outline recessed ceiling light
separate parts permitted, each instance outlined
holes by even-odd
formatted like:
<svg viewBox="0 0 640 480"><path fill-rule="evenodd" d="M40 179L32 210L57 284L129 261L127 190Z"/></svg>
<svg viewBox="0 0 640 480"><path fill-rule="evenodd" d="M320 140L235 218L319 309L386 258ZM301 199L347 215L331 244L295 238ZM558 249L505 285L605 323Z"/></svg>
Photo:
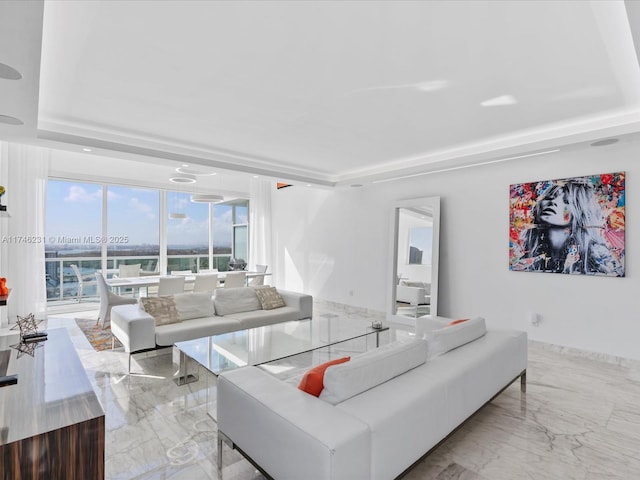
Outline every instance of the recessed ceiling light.
<svg viewBox="0 0 640 480"><path fill-rule="evenodd" d="M0 78L11 80L17 80L22 79L22 75L19 71L8 65L0 62Z"/></svg>
<svg viewBox="0 0 640 480"><path fill-rule="evenodd" d="M200 203L217 203L223 201L224 197L222 195L208 194L192 194L191 197L191 202Z"/></svg>
<svg viewBox="0 0 640 480"><path fill-rule="evenodd" d="M480 105L485 107L494 106L506 106L516 104L517 100L511 95L503 95L498 97L497 97L486 100L480 103Z"/></svg>
<svg viewBox="0 0 640 480"><path fill-rule="evenodd" d="M182 164L182 167L189 167L189 165L187 164Z"/></svg>
<svg viewBox="0 0 640 480"><path fill-rule="evenodd" d="M310 184L305 185L308 187L309 187L313 186Z"/></svg>
<svg viewBox="0 0 640 480"><path fill-rule="evenodd" d="M257 175L253 175L253 178L259 178L259 176Z"/></svg>
<svg viewBox="0 0 640 480"><path fill-rule="evenodd" d="M89 148L83 148L82 150L86 152L90 152L93 150Z"/></svg>
<svg viewBox="0 0 640 480"><path fill-rule="evenodd" d="M445 80L433 80L435 81L430 81L419 83L415 86L419 91L428 92L432 92L443 89L447 87L449 82Z"/></svg>
<svg viewBox="0 0 640 480"><path fill-rule="evenodd" d="M191 168L190 169L188 165L182 165L182 166L175 169L179 173L194 176L202 176L215 175L218 173L204 170L202 170Z"/></svg>
<svg viewBox="0 0 640 480"><path fill-rule="evenodd" d="M23 125L24 123L23 121L15 117L6 115L0 115L0 123L2 123L10 125Z"/></svg>
<svg viewBox="0 0 640 480"><path fill-rule="evenodd" d="M168 180L174 183L195 183L196 179L194 175L184 174L180 174L182 175L177 175L170 178Z"/></svg>
<svg viewBox="0 0 640 480"><path fill-rule="evenodd" d="M594 142L590 144L590 146L595 147L605 146L613 144L618 142L620 140L616 138L608 138L610 139L605 139Z"/></svg>

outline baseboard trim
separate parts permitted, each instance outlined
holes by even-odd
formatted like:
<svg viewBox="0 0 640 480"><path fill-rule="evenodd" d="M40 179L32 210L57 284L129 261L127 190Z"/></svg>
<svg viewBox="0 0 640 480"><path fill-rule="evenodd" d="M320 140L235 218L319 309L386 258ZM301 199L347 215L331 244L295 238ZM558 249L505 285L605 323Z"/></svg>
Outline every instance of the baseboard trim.
<svg viewBox="0 0 640 480"><path fill-rule="evenodd" d="M529 344L537 347L541 349L558 353L569 356L599 361L605 363L626 367L631 367L640 368L640 360L633 359L597 352L571 347L564 346L533 340L529 340Z"/></svg>

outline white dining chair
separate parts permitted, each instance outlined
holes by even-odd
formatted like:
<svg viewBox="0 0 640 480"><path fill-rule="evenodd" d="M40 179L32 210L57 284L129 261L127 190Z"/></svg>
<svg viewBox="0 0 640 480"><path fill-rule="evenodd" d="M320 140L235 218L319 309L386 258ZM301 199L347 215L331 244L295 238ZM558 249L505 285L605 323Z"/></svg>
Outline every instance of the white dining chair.
<svg viewBox="0 0 640 480"><path fill-rule="evenodd" d="M224 282L224 288L243 287L246 285L246 271L236 271L234 272L227 272Z"/></svg>
<svg viewBox="0 0 640 480"><path fill-rule="evenodd" d="M218 286L218 274L197 274L195 277L195 281L193 289L193 292L208 292L206 291L214 292Z"/></svg>
<svg viewBox="0 0 640 480"><path fill-rule="evenodd" d="M77 301L81 303L84 292L84 288L88 286L97 285L97 281L94 279L92 279L93 275L83 275L76 264L71 264L72 269L77 278L78 283L77 292Z"/></svg>
<svg viewBox="0 0 640 480"><path fill-rule="evenodd" d="M138 277L140 276L141 264L133 264L129 265L123 264L118 265L118 278L125 278Z"/></svg>
<svg viewBox="0 0 640 480"><path fill-rule="evenodd" d="M195 274L190 270L172 270L171 272L170 270L170 275L175 276L191 276ZM184 290L185 292L189 292L193 291L194 284L191 282L187 283L185 283Z"/></svg>
<svg viewBox="0 0 640 480"><path fill-rule="evenodd" d="M259 286L264 285L265 274L256 274L248 279L248 283L247 281L248 286Z"/></svg>
<svg viewBox="0 0 640 480"><path fill-rule="evenodd" d="M100 297L100 308L98 318L96 324L101 323L101 328L104 329L106 324L110 321L110 315L112 307L118 305L133 304L137 303L137 299L132 297L128 297L117 295L111 292L102 274L97 272L96 271L95 275Z"/></svg>
<svg viewBox="0 0 640 480"><path fill-rule="evenodd" d="M265 275L255 275L248 279L247 285L251 286L259 286L264 284ZM256 264L255 268L255 272L265 274L269 265L264 265Z"/></svg>
<svg viewBox="0 0 640 480"><path fill-rule="evenodd" d="M171 295L179 293L184 293L185 276L177 276L173 277L159 277L158 296L167 295Z"/></svg>

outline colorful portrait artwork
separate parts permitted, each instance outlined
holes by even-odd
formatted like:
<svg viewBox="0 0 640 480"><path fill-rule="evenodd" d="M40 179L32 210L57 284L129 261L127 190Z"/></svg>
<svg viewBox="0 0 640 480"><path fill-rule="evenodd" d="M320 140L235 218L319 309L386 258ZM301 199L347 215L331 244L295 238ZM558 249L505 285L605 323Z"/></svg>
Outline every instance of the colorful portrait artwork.
<svg viewBox="0 0 640 480"><path fill-rule="evenodd" d="M625 277L625 172L619 172L580 177L515 184L510 186L510 201L509 260L510 270Z"/></svg>

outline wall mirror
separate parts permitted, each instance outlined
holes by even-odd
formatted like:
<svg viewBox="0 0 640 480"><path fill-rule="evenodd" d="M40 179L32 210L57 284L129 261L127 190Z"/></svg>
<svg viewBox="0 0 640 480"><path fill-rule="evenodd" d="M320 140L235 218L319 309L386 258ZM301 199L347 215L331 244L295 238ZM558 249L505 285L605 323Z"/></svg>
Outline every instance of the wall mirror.
<svg viewBox="0 0 640 480"><path fill-rule="evenodd" d="M394 207L392 215L391 265L390 269L388 318L392 321L412 324L417 317L428 314L437 316L440 207L440 197L425 197L398 202Z"/></svg>

